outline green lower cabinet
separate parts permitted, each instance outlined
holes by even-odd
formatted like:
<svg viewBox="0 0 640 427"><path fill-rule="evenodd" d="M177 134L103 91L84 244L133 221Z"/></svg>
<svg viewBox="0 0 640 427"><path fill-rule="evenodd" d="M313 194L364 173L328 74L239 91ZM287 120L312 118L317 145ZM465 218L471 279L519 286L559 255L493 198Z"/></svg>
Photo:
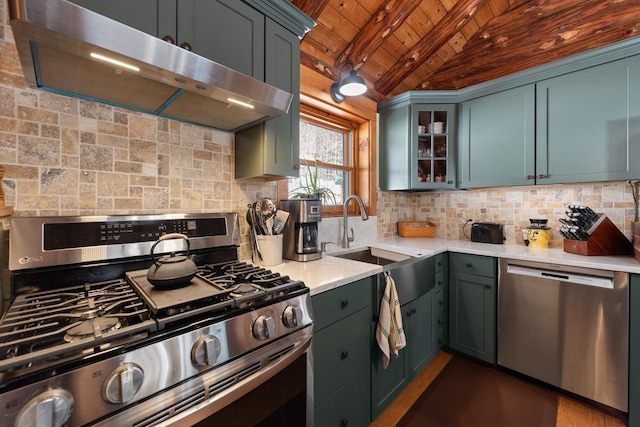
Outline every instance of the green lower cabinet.
<svg viewBox="0 0 640 427"><path fill-rule="evenodd" d="M453 349L492 364L496 364L496 308L497 298L496 258L455 253L450 255L450 265L452 269L449 278L449 347Z"/></svg>
<svg viewBox="0 0 640 427"><path fill-rule="evenodd" d="M629 290L630 296L629 317L629 332L630 336L629 345L629 401L628 405L629 417L629 427L640 427L640 275L630 275L630 283Z"/></svg>
<svg viewBox="0 0 640 427"><path fill-rule="evenodd" d="M368 426L370 422L370 376L371 336L369 330L372 316L371 303L374 277L369 277L311 297L315 318L312 348L313 368L313 381L314 423L318 427Z"/></svg>
<svg viewBox="0 0 640 427"><path fill-rule="evenodd" d="M372 402L371 415L374 420L398 395L419 372L432 360L440 346L434 334L435 330L432 323L434 318L433 307L436 290L433 289L401 307L403 322L407 344L405 348L400 350L397 358L392 355L388 367L384 369L381 357L381 353L375 338L376 322L371 323L371 332L373 340L371 370L371 394Z"/></svg>

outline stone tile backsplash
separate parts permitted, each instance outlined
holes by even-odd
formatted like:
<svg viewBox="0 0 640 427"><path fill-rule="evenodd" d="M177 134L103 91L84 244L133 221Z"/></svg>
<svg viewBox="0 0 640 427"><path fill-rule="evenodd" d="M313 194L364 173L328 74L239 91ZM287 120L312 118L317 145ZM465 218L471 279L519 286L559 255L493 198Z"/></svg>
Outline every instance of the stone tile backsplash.
<svg viewBox="0 0 640 427"><path fill-rule="evenodd" d="M560 226L559 218L564 217L568 206L572 204L586 205L599 213L605 213L611 221L631 240L631 223L634 217L634 205L631 187L625 182L600 183L507 187L459 191L412 193L378 192L378 239L397 235L397 221L428 220L436 225L436 237L465 239L462 228L468 218L475 222L498 222L504 225L507 241L521 243L521 230L529 226L529 218L545 218L549 220L548 225L552 230L551 247L562 247L564 241L556 229ZM465 229L467 237L470 232L470 223Z"/></svg>

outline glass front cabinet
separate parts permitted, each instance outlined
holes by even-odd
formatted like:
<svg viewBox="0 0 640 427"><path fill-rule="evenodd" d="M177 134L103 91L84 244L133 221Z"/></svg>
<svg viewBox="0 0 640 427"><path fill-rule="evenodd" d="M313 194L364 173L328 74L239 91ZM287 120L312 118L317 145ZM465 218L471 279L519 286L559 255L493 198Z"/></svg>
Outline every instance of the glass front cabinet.
<svg viewBox="0 0 640 427"><path fill-rule="evenodd" d="M456 180L455 157L456 104L440 104L412 103L409 105L397 106L387 109L380 110L379 128L380 132L379 138L380 156L379 170L380 186L382 190L415 190L454 189Z"/></svg>
<svg viewBox="0 0 640 427"><path fill-rule="evenodd" d="M451 122L454 112L452 106L418 104L412 107L412 121L414 125L411 148L415 160L411 165L411 178L412 188L446 188L453 187L455 183L454 171L449 168L452 163L452 154L454 141L451 137L450 128L454 129Z"/></svg>

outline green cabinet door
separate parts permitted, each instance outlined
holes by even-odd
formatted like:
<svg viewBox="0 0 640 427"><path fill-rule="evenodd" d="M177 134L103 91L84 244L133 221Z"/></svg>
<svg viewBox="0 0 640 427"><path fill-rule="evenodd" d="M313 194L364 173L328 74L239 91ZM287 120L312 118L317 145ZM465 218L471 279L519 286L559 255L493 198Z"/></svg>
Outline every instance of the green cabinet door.
<svg viewBox="0 0 640 427"><path fill-rule="evenodd" d="M378 346L375 334L377 326L377 320L371 324L372 347L371 362L371 420L375 419L393 400L406 387L410 380L409 357L405 357L405 353L409 350L406 347L398 351L398 357L392 356L389 364L386 369L383 366L382 357L382 353ZM406 329L408 325L409 319L406 315L409 310L410 304L404 304L401 308L403 319L403 325Z"/></svg>
<svg viewBox="0 0 640 427"><path fill-rule="evenodd" d="M100 0L70 0L70 2L108 17L149 34L162 38L160 31L171 31L171 29L163 28L159 28L160 12L165 16L172 15L175 19L175 14L176 0L112 0L108 1ZM175 38L175 22L172 34Z"/></svg>
<svg viewBox="0 0 640 427"><path fill-rule="evenodd" d="M537 86L537 124L536 165L537 183L558 183L587 182L634 179L640 175L640 57L636 56L589 68L539 82Z"/></svg>
<svg viewBox="0 0 640 427"><path fill-rule="evenodd" d="M448 325L449 333L448 345L451 348L490 363L496 363L496 347L497 263L497 259L492 257L460 253L449 253L449 262L448 312L449 320Z"/></svg>
<svg viewBox="0 0 640 427"><path fill-rule="evenodd" d="M411 112L411 108L408 104L384 112L379 114L378 122L379 132L379 151L378 155L379 171L379 183L381 190L385 191L396 190L406 190L411 188L411 181L410 172L412 160L412 153L410 148L412 135L409 125L409 120Z"/></svg>
<svg viewBox="0 0 640 427"><path fill-rule="evenodd" d="M436 350L433 346L434 338L434 332L432 323L433 319L433 309L432 304L435 291L430 291L410 303L405 314L409 321L407 322L408 330L406 330L408 346L408 351L404 356L409 358L408 366L410 379L412 379L433 359Z"/></svg>
<svg viewBox="0 0 640 427"><path fill-rule="evenodd" d="M265 75L265 49L264 45L265 29L265 16L255 9L237 0L192 0L184 2L178 1L178 44L190 43L194 52L202 56L262 81Z"/></svg>
<svg viewBox="0 0 640 427"><path fill-rule="evenodd" d="M629 417L629 427L640 427L640 275L630 275L630 281L629 292L630 296L629 317L629 335L629 401L628 405Z"/></svg>
<svg viewBox="0 0 640 427"><path fill-rule="evenodd" d="M498 186L535 185L535 85L531 84L463 102L460 109L461 119L458 154L459 169L458 176L458 187L466 188Z"/></svg>

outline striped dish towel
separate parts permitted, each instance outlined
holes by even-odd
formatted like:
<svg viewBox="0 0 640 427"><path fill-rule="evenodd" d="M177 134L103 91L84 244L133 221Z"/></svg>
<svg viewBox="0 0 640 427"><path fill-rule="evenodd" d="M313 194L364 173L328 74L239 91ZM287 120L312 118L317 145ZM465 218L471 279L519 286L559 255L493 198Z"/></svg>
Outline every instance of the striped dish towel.
<svg viewBox="0 0 640 427"><path fill-rule="evenodd" d="M398 351L406 346L406 340L403 328L399 301L394 281L390 274L387 274L385 290L380 307L379 321L376 330L376 338L379 346L382 352L383 367L386 369L389 363L391 352L398 358Z"/></svg>

